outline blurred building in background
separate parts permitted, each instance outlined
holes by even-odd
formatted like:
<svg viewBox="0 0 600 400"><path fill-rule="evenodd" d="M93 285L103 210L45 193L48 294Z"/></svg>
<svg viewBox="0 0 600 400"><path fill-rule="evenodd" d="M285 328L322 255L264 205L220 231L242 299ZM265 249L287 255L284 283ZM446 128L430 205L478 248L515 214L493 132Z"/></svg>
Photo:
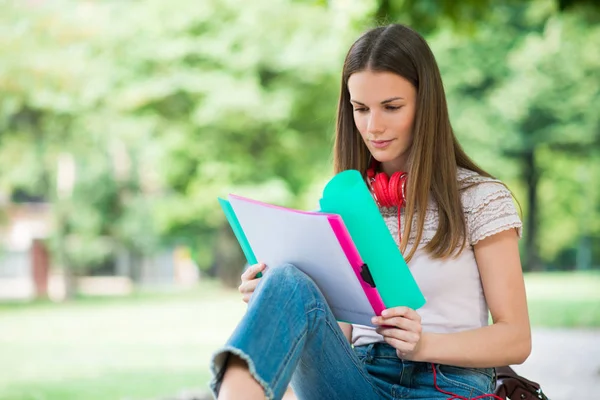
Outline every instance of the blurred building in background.
<svg viewBox="0 0 600 400"><path fill-rule="evenodd" d="M49 271L49 256L44 241L48 236L51 225L51 217L50 206L45 203L30 202L32 203L11 204L4 206L4 222L0 227L0 299L27 299L45 296L47 292Z"/></svg>
<svg viewBox="0 0 600 400"><path fill-rule="evenodd" d="M52 257L49 248L49 243L53 222L52 206L45 202L32 201L28 202L3 204L4 222L0 226L0 300L29 300L41 298L49 298L53 300L62 300L65 296L64 271ZM186 288L194 286L199 279L198 268L191 258L189 250L183 247L175 247L151 257L136 258L125 249L121 249L110 261L75 278L77 293L84 295L123 295L131 293L136 285L141 288L166 289Z"/></svg>

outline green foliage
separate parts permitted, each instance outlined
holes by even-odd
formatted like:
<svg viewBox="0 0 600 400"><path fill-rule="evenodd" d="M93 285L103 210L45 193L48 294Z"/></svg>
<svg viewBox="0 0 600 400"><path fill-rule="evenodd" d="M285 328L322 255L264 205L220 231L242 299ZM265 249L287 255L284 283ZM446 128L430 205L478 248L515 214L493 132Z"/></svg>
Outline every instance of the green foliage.
<svg viewBox="0 0 600 400"><path fill-rule="evenodd" d="M212 234L223 222L215 196L257 187L263 199L291 204L328 166L339 67L344 46L339 46L349 28L347 21L318 4L292 3L283 0L254 2L240 9L237 1L205 1L201 7L189 0L166 4L162 1L134 2L81 3L74 7L67 2L25 4L5 3L2 17L8 29L3 39L2 87L2 142L0 156L5 173L0 174L0 185L10 192L18 188L56 203L58 232L54 248L71 267L87 268L106 259L117 243L137 252L149 254L161 246L181 242L200 248L205 264L211 262ZM75 158L76 179L73 188L62 194L56 191L57 162L64 153Z"/></svg>
<svg viewBox="0 0 600 400"><path fill-rule="evenodd" d="M54 250L65 265L85 270L108 261L120 247L137 254L152 254L162 247L180 243L191 245L202 268L208 268L215 259L217 233L224 222L215 197L235 192L286 205L313 209L329 172L340 71L345 51L365 23L371 25L375 15L411 23L427 34L441 67L456 131L468 152L482 165L509 184L523 204L527 219L536 210L532 235L536 246L525 249L539 252L544 263L571 266L600 239L600 195L594 183L600 181L599 63L600 33L585 5L571 5L560 15L553 0L493 3L487 2L379 1L255 1L242 4L235 0L177 1L152 0L143 2L0 2L0 190L9 193L23 192L52 201L56 219ZM72 186L58 164L70 156L75 166ZM531 168L539 179L532 184L527 175ZM526 167L524 160L531 153L533 164Z"/></svg>
<svg viewBox="0 0 600 400"><path fill-rule="evenodd" d="M493 18L495 14L507 9L517 9L521 7L525 7L531 10L550 10L555 14L562 14L570 12L576 12L598 22L600 15L600 10L597 0L530 0L526 1L518 0L465 0L461 1L445 0L372 0L371 5L371 14L368 16L378 24L386 24L392 22L399 22L409 24L421 32L428 34L450 27L455 31L472 33L478 30L482 22Z"/></svg>
<svg viewBox="0 0 600 400"><path fill-rule="evenodd" d="M507 182L515 191L530 218L536 208L537 218L526 220L525 232L533 246L525 248L526 253L538 252L544 263L552 263L563 249L579 247L581 236L600 238L598 227L588 216L595 214L594 205L600 204L600 198L592 182L600 181L600 94L598 88L600 65L600 47L600 31L597 25L587 25L579 14L554 16L550 2L546 2L546 8L516 7L497 12L470 37L442 31L431 39L442 70L452 113L452 119L458 135L467 150L483 167ZM527 163L531 156L533 164Z"/></svg>

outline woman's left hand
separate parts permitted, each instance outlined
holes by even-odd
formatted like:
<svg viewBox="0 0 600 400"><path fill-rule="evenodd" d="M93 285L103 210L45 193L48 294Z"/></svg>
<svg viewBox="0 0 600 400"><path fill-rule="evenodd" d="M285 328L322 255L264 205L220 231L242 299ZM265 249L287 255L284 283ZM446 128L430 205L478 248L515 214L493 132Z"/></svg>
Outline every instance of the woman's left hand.
<svg viewBox="0 0 600 400"><path fill-rule="evenodd" d="M381 316L377 316L372 319L373 324L377 326L376 331L382 335L387 343L394 347L399 358L407 360L419 361L419 355L422 333L421 318L416 311L407 307L394 307L383 311Z"/></svg>

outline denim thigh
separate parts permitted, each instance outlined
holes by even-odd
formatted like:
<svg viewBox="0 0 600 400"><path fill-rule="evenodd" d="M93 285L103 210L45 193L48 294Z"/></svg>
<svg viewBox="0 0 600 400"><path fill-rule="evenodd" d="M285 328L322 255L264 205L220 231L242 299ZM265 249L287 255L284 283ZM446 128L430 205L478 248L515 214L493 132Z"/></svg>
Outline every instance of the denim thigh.
<svg viewBox="0 0 600 400"><path fill-rule="evenodd" d="M394 399L445 400L455 395L470 398L492 393L495 385L495 374L493 368L466 368L447 365L411 361L399 359L394 348L386 343L376 343L370 345L355 347L355 352L373 379L374 383L385 393Z"/></svg>
<svg viewBox="0 0 600 400"><path fill-rule="evenodd" d="M290 381L298 399L316 400L345 399L378 400L387 396L380 393L341 330L323 295L311 279L292 265L288 264L274 268L263 277L251 299L246 313L224 346L214 354L211 366L213 373L211 388L213 395L217 397L226 368L228 356L235 354L247 363L249 372L263 388L268 399L281 399Z"/></svg>

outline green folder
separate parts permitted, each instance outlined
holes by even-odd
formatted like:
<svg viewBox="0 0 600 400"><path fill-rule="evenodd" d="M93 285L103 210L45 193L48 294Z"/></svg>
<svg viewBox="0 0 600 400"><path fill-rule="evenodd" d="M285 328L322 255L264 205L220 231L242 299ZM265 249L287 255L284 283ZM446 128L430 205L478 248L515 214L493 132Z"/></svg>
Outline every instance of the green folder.
<svg viewBox="0 0 600 400"><path fill-rule="evenodd" d="M234 211L229 201L221 198L218 198L220 205L223 210L226 217L232 229L234 234L240 245L244 254L249 265L254 265L258 262L242 228ZM260 272L256 275L256 279L262 277L262 273Z"/></svg>
<svg viewBox="0 0 600 400"><path fill-rule="evenodd" d="M386 307L406 306L416 310L425 304L425 299L420 290L380 213L378 208L361 174L355 170L348 170L335 175L324 188L323 196L320 200L321 212L339 214L343 220L363 261L367 264L372 275L379 293Z"/></svg>

